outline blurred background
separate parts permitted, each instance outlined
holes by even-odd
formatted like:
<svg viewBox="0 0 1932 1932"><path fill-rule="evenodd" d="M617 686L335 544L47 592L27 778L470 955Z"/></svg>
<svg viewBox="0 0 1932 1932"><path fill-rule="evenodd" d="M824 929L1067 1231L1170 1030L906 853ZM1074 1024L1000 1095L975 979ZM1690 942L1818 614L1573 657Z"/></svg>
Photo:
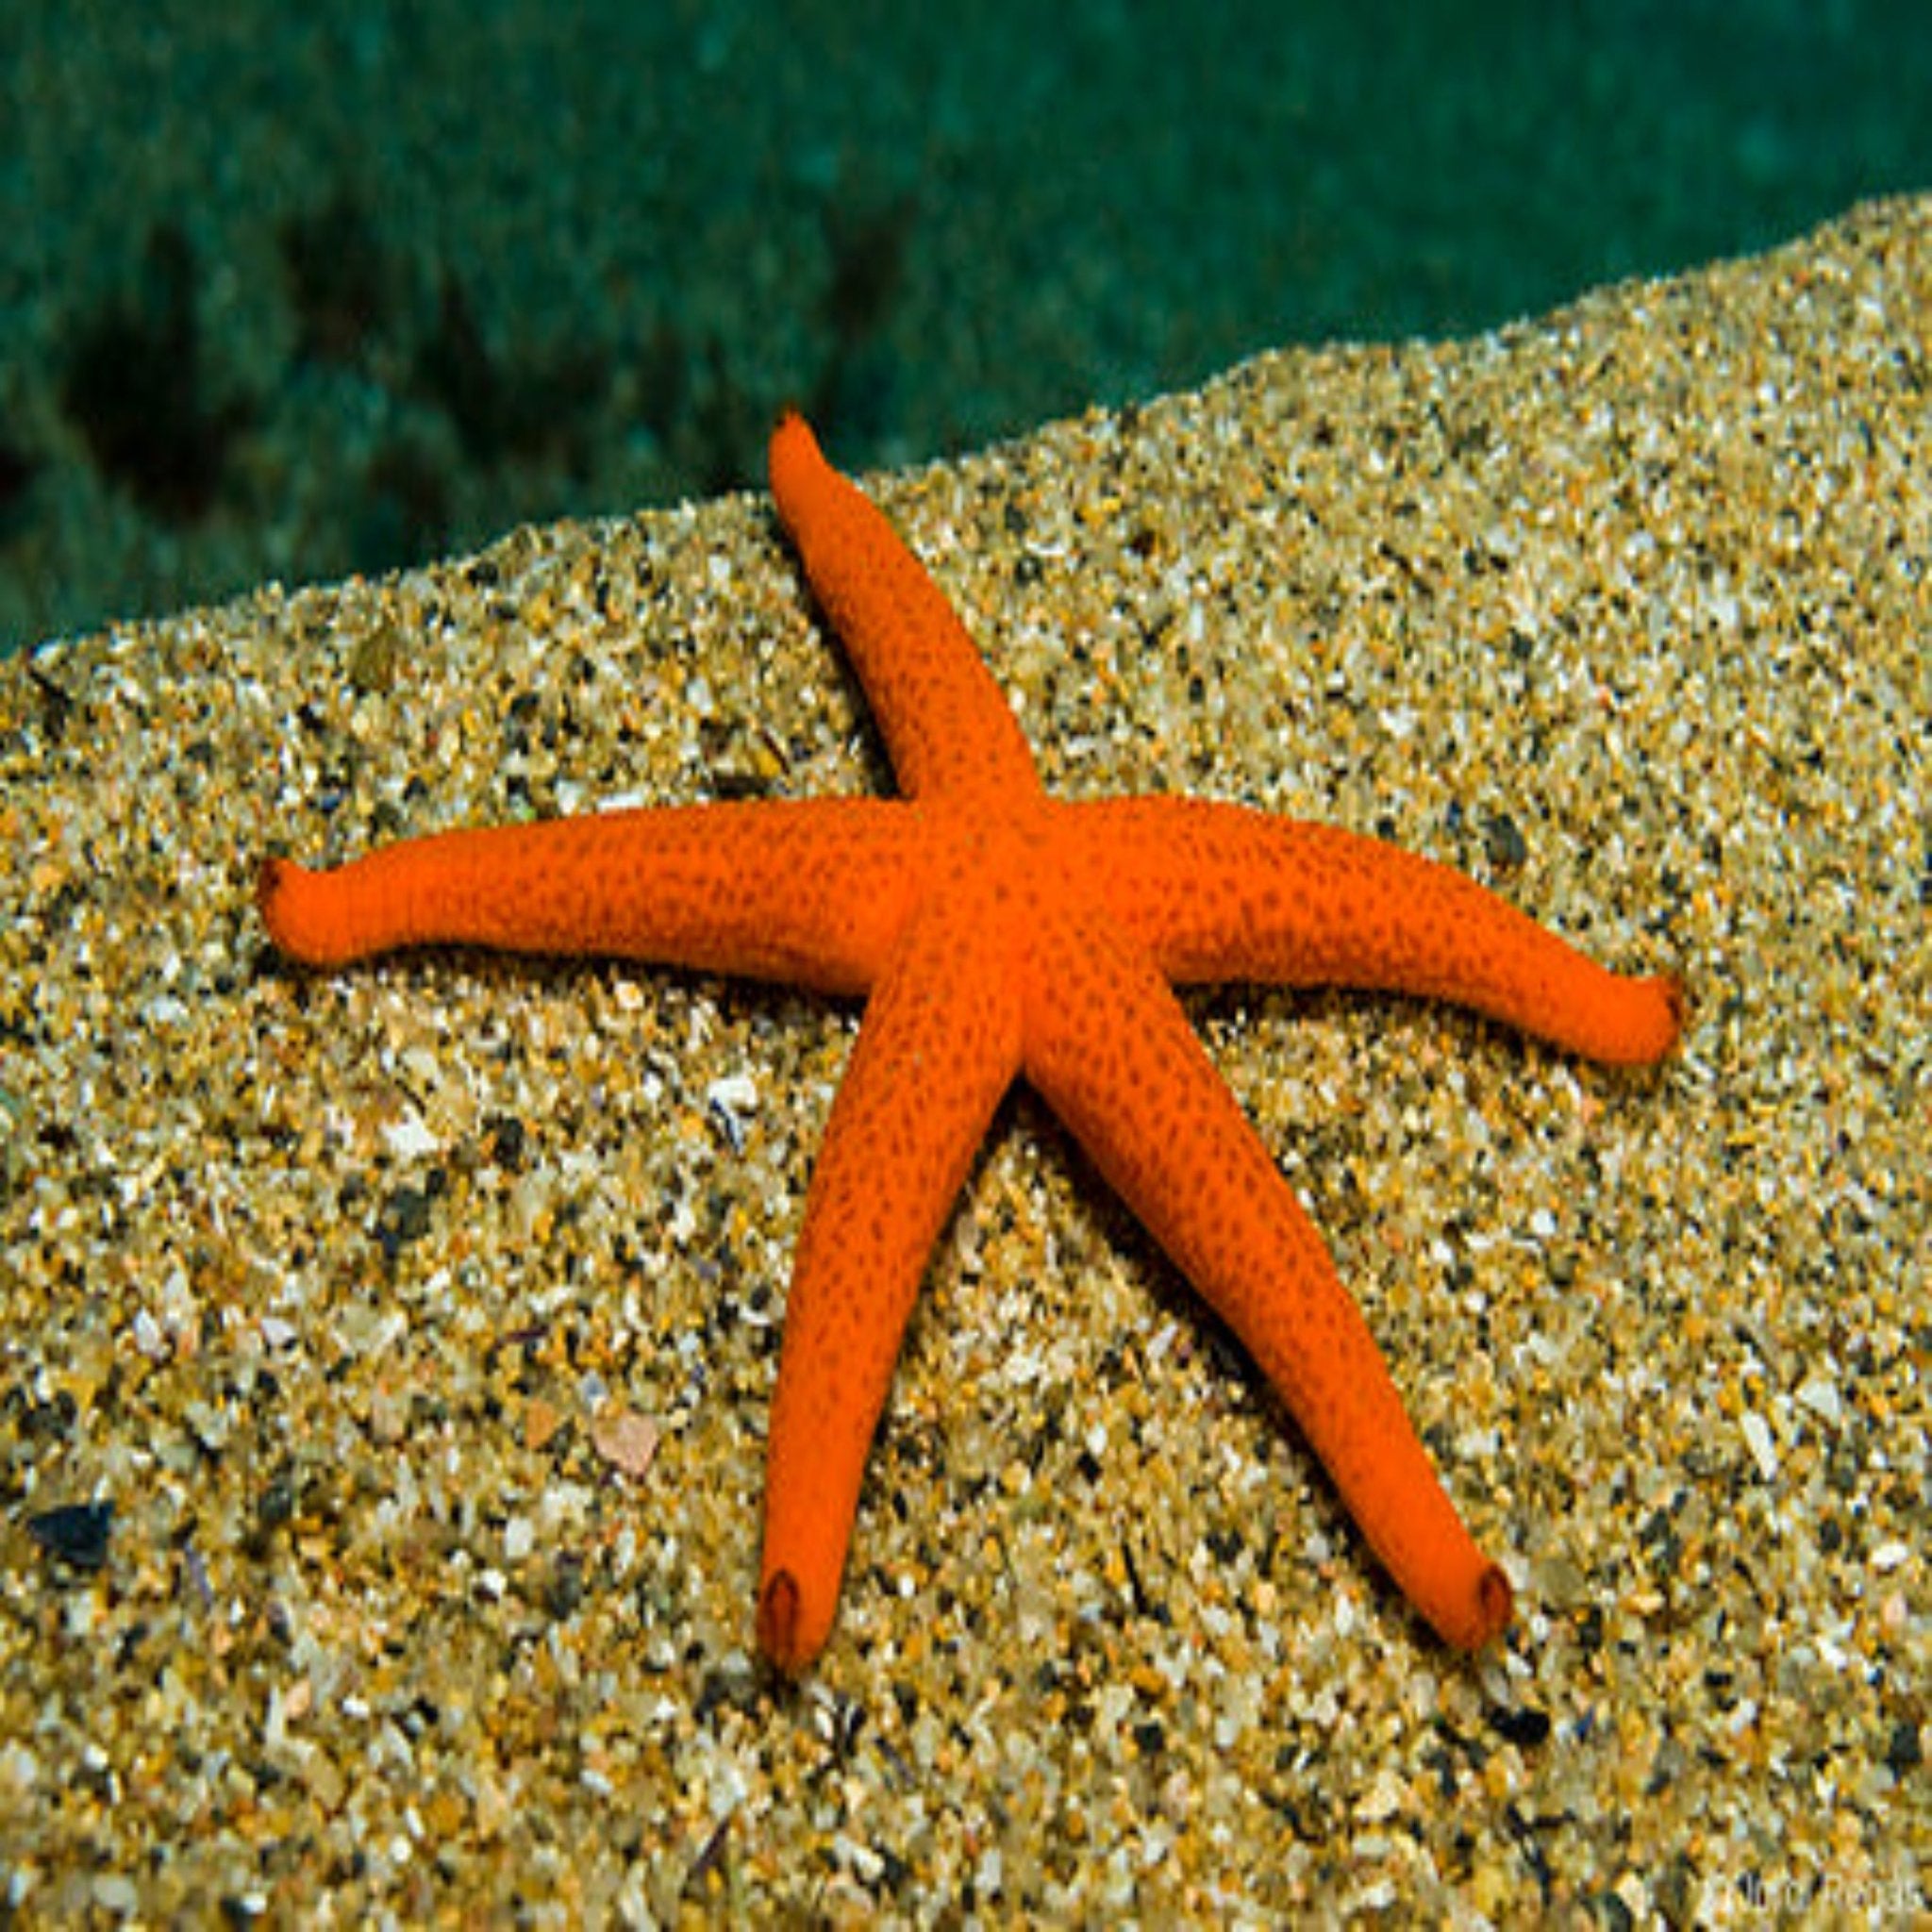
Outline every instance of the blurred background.
<svg viewBox="0 0 1932 1932"><path fill-rule="evenodd" d="M474 0L270 7L259 0L5 0L0 44L0 649L247 589L377 572L471 546L528 519L608 514L757 483L771 411L798 400L848 469L937 456L1022 432L1046 417L1188 386L1262 347L1463 333L1533 314L1605 281L1762 249L1876 193L1932 188L1932 8L1922 0L1303 0L1303 4L979 0L967 8L856 0Z"/></svg>

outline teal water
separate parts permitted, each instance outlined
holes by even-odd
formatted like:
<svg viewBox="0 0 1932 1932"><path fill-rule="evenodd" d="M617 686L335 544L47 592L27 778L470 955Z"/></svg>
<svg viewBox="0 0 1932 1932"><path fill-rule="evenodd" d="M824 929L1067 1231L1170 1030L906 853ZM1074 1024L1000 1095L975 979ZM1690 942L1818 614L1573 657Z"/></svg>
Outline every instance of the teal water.
<svg viewBox="0 0 1932 1932"><path fill-rule="evenodd" d="M0 25L0 646L225 594L271 575L293 582L391 568L471 544L527 518L611 513L756 481L764 424L780 400L805 400L843 465L914 459L1020 432L1046 416L1186 386L1264 346L1470 331L1541 310L1610 278L1664 272L1782 241L1868 195L1932 187L1932 8L1897 0L1656 0L1656 4L1307 5L989 4L948 9L838 0L699 5L427 0L409 8L176 0L133 8L8 0Z"/></svg>

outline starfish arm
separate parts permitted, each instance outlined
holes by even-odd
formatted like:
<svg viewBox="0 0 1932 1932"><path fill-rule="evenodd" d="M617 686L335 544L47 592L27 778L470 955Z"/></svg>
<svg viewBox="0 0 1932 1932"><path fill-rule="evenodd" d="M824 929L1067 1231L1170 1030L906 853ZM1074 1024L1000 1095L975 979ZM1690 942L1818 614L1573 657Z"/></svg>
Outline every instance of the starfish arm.
<svg viewBox="0 0 1932 1932"><path fill-rule="evenodd" d="M885 1402L904 1330L934 1241L963 1183L979 1142L1019 1064L1019 1010L991 922L938 903L916 919L868 1003L857 1047L831 1110L799 1238L769 1431L765 1529L757 1624L759 1649L788 1674L803 1670L823 1648L832 1625L868 1453Z"/></svg>
<svg viewBox="0 0 1932 1932"><path fill-rule="evenodd" d="M1364 1536L1407 1597L1445 1641L1474 1649L1507 1624L1512 1596L1504 1572L1479 1551L1453 1507L1407 1414L1375 1343L1318 1235L1208 1058L1154 963L1098 915L1041 941L1028 985L1024 1072L1113 1187L1243 1343L1297 1422Z"/></svg>
<svg viewBox="0 0 1932 1932"><path fill-rule="evenodd" d="M615 957L793 983L829 991L863 991L876 976L915 899L922 865L918 834L906 806L872 799L756 802L627 811L440 835L399 842L331 871L312 872L282 858L265 861L257 882L260 913L278 950L304 964L327 968L408 945L446 942L539 954Z"/></svg>
<svg viewBox="0 0 1932 1932"><path fill-rule="evenodd" d="M1685 1011L1683 983L1674 975L1641 977L1609 972L1465 874L1380 841L1323 824L1278 818L1233 804L1151 796L1061 807L1078 868L1124 930L1148 947L1165 977L1179 984L1235 978L1293 986L1330 985L1387 990L1459 1004L1568 1051L1608 1064L1649 1065L1668 1054L1681 1034Z"/></svg>
<svg viewBox="0 0 1932 1932"><path fill-rule="evenodd" d="M1040 792L1031 755L1007 701L946 598L874 504L825 461L809 427L796 413L787 413L773 434L768 457L773 495L821 607L841 637L884 737L901 791L909 798L939 793L1005 802Z"/></svg>

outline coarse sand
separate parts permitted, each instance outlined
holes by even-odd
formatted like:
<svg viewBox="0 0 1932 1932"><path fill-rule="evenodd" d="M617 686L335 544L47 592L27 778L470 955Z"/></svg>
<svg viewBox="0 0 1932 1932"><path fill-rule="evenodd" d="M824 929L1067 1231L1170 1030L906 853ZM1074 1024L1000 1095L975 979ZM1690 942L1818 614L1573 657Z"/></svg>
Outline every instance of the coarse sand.
<svg viewBox="0 0 1932 1932"><path fill-rule="evenodd" d="M1474 1530L1510 1568L1522 1611L1504 1646L1474 1662L1443 1651L1391 1591L1262 1386L1030 1095L1010 1099L932 1263L874 1458L832 1646L802 1686L772 1680L750 1649L764 1425L802 1194L858 1012L813 997L674 974L429 955L315 977L275 960L250 900L263 852L335 860L398 835L609 804L876 790L887 773L860 699L761 497L516 533L468 560L109 630L0 663L0 1898L26 1922L337 1923L1018 1922L1757 1923L1762 1911L1904 1924L1927 1909L1927 1174L1932 1156L1932 198L1876 205L1764 258L1599 293L1541 322L1464 342L1266 356L1193 392L870 485L958 605L1059 791L1188 790L1373 830L1467 868L1613 965L1687 974L1693 1016L1681 1056L1651 1076L1579 1066L1456 1012L1372 996L1224 990L1190 999L1212 1053L1328 1239Z"/></svg>

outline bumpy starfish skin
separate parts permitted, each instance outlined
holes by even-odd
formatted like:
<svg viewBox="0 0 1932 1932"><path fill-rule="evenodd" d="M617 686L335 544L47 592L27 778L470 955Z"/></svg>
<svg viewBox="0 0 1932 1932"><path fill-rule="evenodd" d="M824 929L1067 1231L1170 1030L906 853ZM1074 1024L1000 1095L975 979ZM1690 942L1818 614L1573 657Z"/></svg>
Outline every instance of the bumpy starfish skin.
<svg viewBox="0 0 1932 1932"><path fill-rule="evenodd" d="M1370 839L1224 804L1159 797L1065 804L1045 796L1015 718L943 596L867 498L825 463L806 423L788 415L772 437L772 490L820 603L845 642L877 717L904 796L650 809L422 839L320 874L272 859L259 875L259 907L275 944L295 960L329 967L405 945L447 941L548 954L612 956L868 994L859 1038L829 1118L799 1241L771 1422L758 1641L778 1667L802 1670L829 1637L871 1442L924 1266L1003 1092L1024 1073L1178 1266L1239 1336L1294 1416L1369 1542L1415 1607L1453 1645L1480 1646L1508 1622L1511 1590L1457 1518L1324 1246L1200 1044L1170 985L1220 979L1369 987L1456 1001L1580 1056L1632 1066L1661 1059L1682 1029L1680 983L1607 973L1461 874Z"/></svg>

